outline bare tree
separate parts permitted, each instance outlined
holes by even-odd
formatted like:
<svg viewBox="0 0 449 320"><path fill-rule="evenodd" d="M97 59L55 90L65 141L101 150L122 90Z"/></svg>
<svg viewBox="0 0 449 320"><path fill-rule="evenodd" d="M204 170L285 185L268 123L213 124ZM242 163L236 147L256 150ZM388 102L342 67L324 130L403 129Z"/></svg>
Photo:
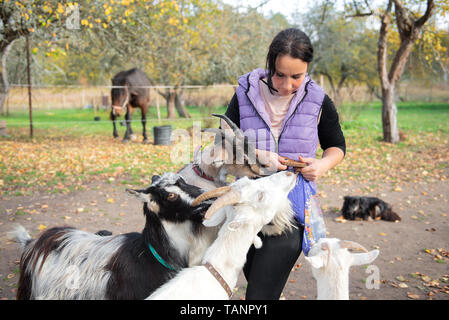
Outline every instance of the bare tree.
<svg viewBox="0 0 449 320"><path fill-rule="evenodd" d="M421 31L423 26L431 16L434 8L434 0L428 0L425 13L416 20L409 9L406 8L401 0L389 0L387 8L381 17L381 24L378 48L378 70L381 83L382 97L382 110L383 140L387 142L394 143L399 142L399 135L397 123L397 108L395 102L395 92L396 86L403 73L407 61L412 50L413 46ZM388 66L387 55L387 37L391 22L391 14L392 4L394 4L396 22L400 37L400 46L395 55L389 71L387 70Z"/></svg>
<svg viewBox="0 0 449 320"><path fill-rule="evenodd" d="M377 56L378 73L380 78L382 97L382 112L383 140L387 142L394 143L399 142L399 134L397 122L397 108L395 102L395 93L396 87L403 73L414 44L420 35L425 24L433 14L435 6L434 0L427 0L426 9L420 17L405 6L404 1L398 0L389 0L386 9L381 12L379 17L381 23L379 37ZM394 54L394 58L388 71L388 56L387 39L393 23L394 19L399 33L400 43L398 50ZM353 8L355 13L347 17L361 17L373 14L373 10L369 7L369 3L365 1L362 3L356 0L348 4ZM360 8L364 6L370 11L365 12Z"/></svg>

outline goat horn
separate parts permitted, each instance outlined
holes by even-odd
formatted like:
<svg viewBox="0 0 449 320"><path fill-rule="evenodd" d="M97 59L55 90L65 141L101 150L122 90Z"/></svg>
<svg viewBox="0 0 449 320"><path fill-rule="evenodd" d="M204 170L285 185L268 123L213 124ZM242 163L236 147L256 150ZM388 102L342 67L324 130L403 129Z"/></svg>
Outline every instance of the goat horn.
<svg viewBox="0 0 449 320"><path fill-rule="evenodd" d="M240 194L236 191L231 189L231 190L217 199L209 208L205 214L205 215L204 219L208 219L214 214L221 208L227 205L235 204L236 203L240 200Z"/></svg>
<svg viewBox="0 0 449 320"><path fill-rule="evenodd" d="M237 136L240 138L243 138L243 134L240 129L241 128L238 128L236 124L231 121L226 115L216 114L212 114L212 116L218 117L224 120L231 128L236 135Z"/></svg>
<svg viewBox="0 0 449 320"><path fill-rule="evenodd" d="M330 250L328 243L322 243L321 248L323 250Z"/></svg>
<svg viewBox="0 0 449 320"><path fill-rule="evenodd" d="M211 198L219 197L228 192L232 189L231 188L230 186L226 186L218 188L207 192L205 192L199 196L195 199L194 200L191 205L194 206L196 206L205 201Z"/></svg>
<svg viewBox="0 0 449 320"><path fill-rule="evenodd" d="M339 242L340 246L340 247L344 248L357 250L360 249L366 252L368 252L368 250L364 247L358 243L352 241L344 240Z"/></svg>
<svg viewBox="0 0 449 320"><path fill-rule="evenodd" d="M239 141L243 141L243 146L240 147L246 148L244 147L247 146L248 154L253 155L255 156L255 152L256 148L255 144L246 137L238 126L229 119L226 115L216 114L212 114L213 116L218 117L222 119L230 126L234 133L237 139L236 140L236 147ZM251 171L260 176L268 175L262 172L263 170L256 156L256 164L250 164L250 167Z"/></svg>
<svg viewBox="0 0 449 320"><path fill-rule="evenodd" d="M322 242L321 249L324 250L328 251L327 254L327 265L329 265L330 259L330 248L328 243L324 242L323 244Z"/></svg>

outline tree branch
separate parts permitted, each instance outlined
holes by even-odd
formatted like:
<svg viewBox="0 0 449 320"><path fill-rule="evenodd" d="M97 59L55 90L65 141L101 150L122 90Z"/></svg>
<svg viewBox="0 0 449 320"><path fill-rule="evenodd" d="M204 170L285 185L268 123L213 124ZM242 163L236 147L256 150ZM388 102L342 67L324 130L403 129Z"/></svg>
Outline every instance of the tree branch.
<svg viewBox="0 0 449 320"><path fill-rule="evenodd" d="M409 56L411 52L413 45L425 22L429 19L432 14L434 6L433 0L428 0L425 14L415 22L410 19L411 16L409 10L405 8L400 0L393 0L395 4L395 9L397 18L397 22L401 38L401 44L394 57L388 77L393 86L398 81L402 74Z"/></svg>
<svg viewBox="0 0 449 320"><path fill-rule="evenodd" d="M435 5L434 0L428 0L427 3L427 7L425 12L423 16L415 21L415 27L420 28L424 25L431 16L435 7Z"/></svg>
<svg viewBox="0 0 449 320"><path fill-rule="evenodd" d="M389 0L388 5L386 10L381 17L381 24L379 40L378 45L378 58L377 56L378 64L378 70L381 82L381 86L384 90L390 85L388 76L387 67L387 37L388 31L391 21L391 15L390 17L392 6L392 0Z"/></svg>

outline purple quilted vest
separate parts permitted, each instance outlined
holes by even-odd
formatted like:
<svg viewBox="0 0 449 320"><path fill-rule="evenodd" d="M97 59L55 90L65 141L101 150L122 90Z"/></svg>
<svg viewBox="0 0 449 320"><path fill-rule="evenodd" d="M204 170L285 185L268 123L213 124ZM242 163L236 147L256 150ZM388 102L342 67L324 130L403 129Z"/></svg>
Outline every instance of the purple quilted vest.
<svg viewBox="0 0 449 320"><path fill-rule="evenodd" d="M259 79L266 76L266 71L262 69L257 69L240 77L238 81L239 85L236 92L239 104L240 116L240 127L250 140L255 141L258 149L267 150L278 153L279 155L288 157L297 161L299 155L306 157L315 157L316 151L319 143L318 136L318 118L325 93L323 89L317 85L314 81L307 77L303 83L303 90L300 89L292 99L291 103L281 128L279 139L276 141L270 129L271 125L269 116L265 110L264 102L260 94Z"/></svg>
<svg viewBox="0 0 449 320"><path fill-rule="evenodd" d="M307 76L302 85L293 98L282 125L278 141L276 141L270 129L271 125L269 117L265 110L264 101L260 94L259 81L262 77L266 77L266 71L262 69L257 69L240 77L238 81L239 85L236 91L240 114L240 128L249 139L256 142L256 148L275 152L282 156L297 160L299 156L315 158L319 141L318 136L318 117L325 94L323 89ZM318 239L326 236L324 223L319 206L313 197L316 192L316 183L306 181L300 174L294 189L290 192L289 196L296 219L304 228L302 248L305 254L308 255L310 248Z"/></svg>

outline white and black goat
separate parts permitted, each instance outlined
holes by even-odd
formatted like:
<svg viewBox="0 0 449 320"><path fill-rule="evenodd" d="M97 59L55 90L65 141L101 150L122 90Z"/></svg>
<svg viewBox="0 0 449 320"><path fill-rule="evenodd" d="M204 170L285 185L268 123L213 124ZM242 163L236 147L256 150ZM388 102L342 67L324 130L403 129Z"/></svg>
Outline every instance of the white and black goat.
<svg viewBox="0 0 449 320"><path fill-rule="evenodd" d="M205 129L205 131L216 133L214 144L206 148L202 151L194 153L194 161L177 172L190 184L195 185L207 191L223 186L227 185L226 178L228 174L238 178L243 177L256 178L267 175L265 165L260 162L256 155L256 150L254 145L232 121L227 116L223 115L213 114L215 116L221 118L221 129L211 128Z"/></svg>
<svg viewBox="0 0 449 320"><path fill-rule="evenodd" d="M296 175L291 172L283 171L270 176L254 180L242 178L230 185L207 192L198 198L193 205L214 197L220 196L210 207L206 213L204 225L209 226L216 226L222 224L217 238L206 252L202 261L203 265L184 269L176 276L153 293L148 299L164 300L191 299L203 300L222 299L229 299L232 293L232 288L236 285L239 273L245 264L247 252L253 243L259 249L263 243L257 235L263 226L276 219L281 220L292 229L293 225L293 214L288 199L288 195L295 185Z"/></svg>
<svg viewBox="0 0 449 320"><path fill-rule="evenodd" d="M112 236L102 236L69 227L59 227L48 229L34 241L23 227L19 227L8 235L17 240L24 248L20 263L20 276L17 294L17 299L143 299L168 280L176 275L178 269L188 267L189 239L200 236L204 214L211 201L196 207L191 206L192 201L204 191L199 188L188 184L178 175L171 173L161 176L154 176L151 186L143 190L127 190L132 194L140 198L144 203L143 207L146 223L142 233L130 233Z"/></svg>
<svg viewBox="0 0 449 320"><path fill-rule="evenodd" d="M349 300L349 270L351 266L370 264L377 258L380 250L373 250L369 252L364 247L357 243L350 241L341 241L335 238L321 238L317 243L313 245L309 253L305 258L310 264L312 268L312 273L317 282L317 300ZM353 253L348 251L348 249L361 249L365 251L364 253Z"/></svg>

